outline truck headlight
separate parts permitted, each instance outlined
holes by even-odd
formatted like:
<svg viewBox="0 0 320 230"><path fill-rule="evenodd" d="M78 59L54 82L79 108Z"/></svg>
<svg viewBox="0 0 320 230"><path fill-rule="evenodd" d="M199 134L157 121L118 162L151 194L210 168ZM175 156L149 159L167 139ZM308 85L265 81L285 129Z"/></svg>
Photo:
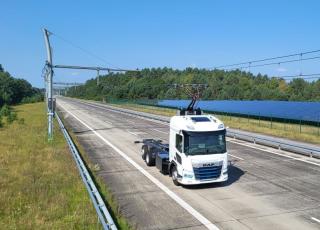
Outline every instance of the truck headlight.
<svg viewBox="0 0 320 230"><path fill-rule="evenodd" d="M184 172L183 175L183 177L188 178L193 178L193 176L194 176L192 172Z"/></svg>

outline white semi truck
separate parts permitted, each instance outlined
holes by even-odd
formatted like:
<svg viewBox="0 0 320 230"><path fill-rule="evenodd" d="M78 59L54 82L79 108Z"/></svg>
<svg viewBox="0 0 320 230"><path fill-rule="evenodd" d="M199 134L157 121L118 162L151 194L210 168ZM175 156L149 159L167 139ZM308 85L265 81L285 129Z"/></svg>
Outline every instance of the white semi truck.
<svg viewBox="0 0 320 230"><path fill-rule="evenodd" d="M218 119L211 115L203 115L200 109L194 110L191 106L186 110L179 111L179 115L171 117L170 123L169 144L163 144L162 141L153 139L145 139L141 142L135 143L143 143L141 150L142 157L148 166L156 166L163 174L169 174L172 178L174 185L191 185L228 181L228 160L225 135L226 131L224 124Z"/></svg>

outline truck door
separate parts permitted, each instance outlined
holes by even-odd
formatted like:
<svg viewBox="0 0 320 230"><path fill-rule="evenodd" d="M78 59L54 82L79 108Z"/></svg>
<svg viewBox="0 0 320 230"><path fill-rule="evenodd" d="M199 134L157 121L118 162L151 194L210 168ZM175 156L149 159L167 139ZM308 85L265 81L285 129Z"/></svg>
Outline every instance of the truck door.
<svg viewBox="0 0 320 230"><path fill-rule="evenodd" d="M181 154L183 150L183 136L179 134L176 134L175 137L175 142L176 154L174 158L175 159L177 163L181 164L182 162L181 158Z"/></svg>

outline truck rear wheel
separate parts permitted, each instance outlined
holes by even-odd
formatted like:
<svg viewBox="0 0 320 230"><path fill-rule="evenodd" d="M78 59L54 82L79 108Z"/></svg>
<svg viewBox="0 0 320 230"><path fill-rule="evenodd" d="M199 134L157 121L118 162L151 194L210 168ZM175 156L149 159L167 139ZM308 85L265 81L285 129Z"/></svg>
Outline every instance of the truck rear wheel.
<svg viewBox="0 0 320 230"><path fill-rule="evenodd" d="M178 181L178 174L177 169L175 165L173 165L171 169L171 175L173 183L177 186L178 186L180 185Z"/></svg>
<svg viewBox="0 0 320 230"><path fill-rule="evenodd" d="M144 145L143 147L142 145L141 153L142 159L145 160L146 159L146 155L148 151L148 149L146 145Z"/></svg>
<svg viewBox="0 0 320 230"><path fill-rule="evenodd" d="M148 151L145 156L145 159L147 166L154 166L155 165L155 161L152 156L152 155L153 154Z"/></svg>

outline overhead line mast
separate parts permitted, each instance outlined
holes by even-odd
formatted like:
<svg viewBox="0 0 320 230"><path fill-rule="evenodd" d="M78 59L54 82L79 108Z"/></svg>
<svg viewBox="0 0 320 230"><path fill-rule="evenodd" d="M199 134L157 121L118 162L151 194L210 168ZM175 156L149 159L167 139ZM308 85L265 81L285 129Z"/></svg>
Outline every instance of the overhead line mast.
<svg viewBox="0 0 320 230"><path fill-rule="evenodd" d="M53 136L53 118L55 110L55 105L53 97L53 69L55 68L66 69L75 69L88 70L97 71L97 85L99 85L99 81L100 71L115 72L119 72L140 71L137 69L138 70L133 70L117 68L100 67L84 66L62 65L53 65L52 56L52 50L50 45L49 36L53 34L51 32L44 28L43 30L46 47L47 53L47 60L44 68L43 69L43 74L45 79L46 87L46 101L47 105L48 123L48 140L52 140ZM91 55L93 55L92 52Z"/></svg>
<svg viewBox="0 0 320 230"><path fill-rule="evenodd" d="M47 72L45 77L46 83L46 91L47 105L48 125L48 140L52 140L53 136L53 117L54 113L53 109L52 90L52 79L53 75L52 62L52 50L50 44L49 37L51 33L47 30L43 29L47 53L47 59L46 64L48 68L47 67Z"/></svg>

